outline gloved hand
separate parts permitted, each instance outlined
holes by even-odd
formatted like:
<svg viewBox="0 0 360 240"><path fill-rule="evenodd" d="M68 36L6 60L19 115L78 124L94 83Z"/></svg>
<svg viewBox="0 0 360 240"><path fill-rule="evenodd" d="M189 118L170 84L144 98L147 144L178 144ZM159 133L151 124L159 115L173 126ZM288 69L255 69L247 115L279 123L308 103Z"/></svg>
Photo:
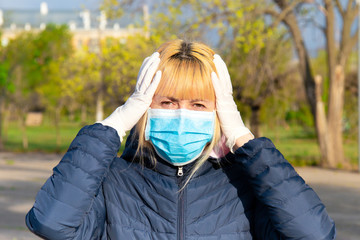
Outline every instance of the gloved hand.
<svg viewBox="0 0 360 240"><path fill-rule="evenodd" d="M218 75L213 71L211 75L216 97L216 109L218 116L220 120L220 125L223 133L227 139L226 144L233 153L234 149L234 145L238 142L236 141L244 137L246 141L241 144L241 145L254 137L248 128L244 124L235 102L232 95L233 94L231 80L225 63L219 55L215 54L213 62L214 62Z"/></svg>
<svg viewBox="0 0 360 240"><path fill-rule="evenodd" d="M114 128L118 133L121 142L123 141L123 137L126 135L126 131L128 131L132 129L149 107L152 101L153 96L156 90L161 78L161 71L155 72L157 69L160 62L159 53L155 52L149 57L144 60L139 72L135 89L134 93L129 97L125 104L119 107L108 117L104 120L99 122L102 124Z"/></svg>

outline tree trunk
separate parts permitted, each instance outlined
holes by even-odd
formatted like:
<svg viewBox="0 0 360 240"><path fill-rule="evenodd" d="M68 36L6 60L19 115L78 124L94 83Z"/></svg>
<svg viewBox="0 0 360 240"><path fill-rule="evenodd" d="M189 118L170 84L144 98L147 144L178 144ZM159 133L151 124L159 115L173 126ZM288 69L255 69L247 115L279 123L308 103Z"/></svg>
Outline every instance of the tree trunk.
<svg viewBox="0 0 360 240"><path fill-rule="evenodd" d="M25 118L26 112L24 112L20 111L20 122L22 135L22 139L23 149L27 150L28 148L28 138L27 134L26 121L25 122L26 116Z"/></svg>
<svg viewBox="0 0 360 240"><path fill-rule="evenodd" d="M326 27L325 31L327 42L326 40L327 59L329 83L328 113L327 117L328 121L328 142L329 140L327 162L329 166L334 168L344 164L345 162L342 138L342 116L343 112L344 90L344 78L343 67L339 65L336 65L337 53L337 48L335 38L335 17L333 1L331 0L325 0L326 18Z"/></svg>
<svg viewBox="0 0 360 240"><path fill-rule="evenodd" d="M59 107L56 107L55 112L55 120L56 136L56 150L59 151L60 151L61 140L60 131L60 121L61 107L57 106Z"/></svg>
<svg viewBox="0 0 360 240"><path fill-rule="evenodd" d="M299 61L299 71L304 84L304 87L308 103L309 103L310 108L313 118L315 124L316 121L316 104L315 83L310 63L310 59L303 39L301 31L297 23L296 16L292 13L290 11L283 21L290 31L298 57ZM283 2L282 0L278 2Z"/></svg>
<svg viewBox="0 0 360 240"><path fill-rule="evenodd" d="M99 89L96 101L96 122L101 121L104 119L104 101L105 83L104 79L105 77L105 72L104 65L105 61L101 51L102 47L102 43L100 39L99 42L99 48L100 50L98 56L99 54L100 64L100 76L99 81L100 79Z"/></svg>
<svg viewBox="0 0 360 240"><path fill-rule="evenodd" d="M7 141L9 125L10 121L10 114L13 107L10 103L9 106L4 108L3 117L3 125L2 138L4 144Z"/></svg>
<svg viewBox="0 0 360 240"><path fill-rule="evenodd" d="M316 97L317 101L316 106L317 114L316 129L321 155L321 165L332 168L343 167L349 167L349 164L345 161L344 154L342 136L342 120L344 92L344 74L342 66L337 66L335 70L335 75L333 83L330 87L331 97L328 104L329 108L327 118L326 117L324 104L321 98L321 88L322 80L321 76L315 76L316 88Z"/></svg>
<svg viewBox="0 0 360 240"><path fill-rule="evenodd" d="M76 109L75 104L72 104L72 106L69 106L68 110L69 110L68 114L68 118L71 122L75 121L75 113Z"/></svg>
<svg viewBox="0 0 360 240"><path fill-rule="evenodd" d="M82 104L81 107L81 123L84 125L87 121L87 106L84 104Z"/></svg>
<svg viewBox="0 0 360 240"><path fill-rule="evenodd" d="M327 128L327 123L324 104L322 100L322 78L320 75L316 75L315 77L316 91L316 101L317 99L316 106L316 129L318 142L320 150L321 159L320 160L320 165L322 166L326 166L327 164L328 155Z"/></svg>
<svg viewBox="0 0 360 240"><path fill-rule="evenodd" d="M251 106L251 114L250 123L251 131L254 135L255 137L259 137L261 136L260 123L260 106Z"/></svg>
<svg viewBox="0 0 360 240"><path fill-rule="evenodd" d="M104 103L103 102L103 92L102 87L101 87L98 93L96 101L96 122L101 121L105 118L102 117L104 116L103 107Z"/></svg>
<svg viewBox="0 0 360 240"><path fill-rule="evenodd" d="M344 154L342 134L342 122L344 99L344 76L343 67L338 65L335 69L334 73L333 80L330 85L330 90L328 108L328 136L329 146L333 151L333 156L329 156L328 163L330 167L348 167L345 159Z"/></svg>

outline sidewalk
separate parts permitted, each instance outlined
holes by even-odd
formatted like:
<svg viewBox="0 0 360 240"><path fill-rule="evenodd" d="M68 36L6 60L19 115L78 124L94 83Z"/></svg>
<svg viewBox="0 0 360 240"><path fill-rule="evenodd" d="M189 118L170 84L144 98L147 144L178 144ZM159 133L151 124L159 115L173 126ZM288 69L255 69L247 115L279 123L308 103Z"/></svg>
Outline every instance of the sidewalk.
<svg viewBox="0 0 360 240"><path fill-rule="evenodd" d="M57 164L61 157L60 155L31 153L27 154L0 153L0 240L33 240L40 239L28 231L25 225L24 220L25 215L34 203L34 199L37 192L52 172L52 168ZM337 231L337 240L360 240L360 174L341 171L324 170L319 168L298 168L296 169L309 185L313 187L325 204L330 215L336 221Z"/></svg>
<svg viewBox="0 0 360 240"><path fill-rule="evenodd" d="M37 192L52 172L52 168L57 164L61 157L54 154L24 154L0 153L0 236L0 240L26 240L41 239L29 232L25 224L24 219L25 215L34 203L34 199Z"/></svg>
<svg viewBox="0 0 360 240"><path fill-rule="evenodd" d="M297 168L298 172L312 188L316 191L320 198L324 203L330 216L335 220L337 231L337 240L360 240L360 173L351 173L339 170L337 171L325 170L318 168Z"/></svg>

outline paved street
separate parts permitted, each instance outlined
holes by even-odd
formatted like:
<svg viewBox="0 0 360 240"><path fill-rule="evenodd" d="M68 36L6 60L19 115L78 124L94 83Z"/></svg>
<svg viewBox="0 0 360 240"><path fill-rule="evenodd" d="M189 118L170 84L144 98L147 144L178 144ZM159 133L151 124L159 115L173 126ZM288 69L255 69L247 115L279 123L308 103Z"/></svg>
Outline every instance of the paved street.
<svg viewBox="0 0 360 240"><path fill-rule="evenodd" d="M0 153L0 240L27 240L40 239L28 231L24 222L24 216L34 203L34 199L37 192L44 182L50 175L53 168L62 157L54 154L35 154L37 153L25 154ZM297 170L307 183L313 187L325 204L330 215L335 220L337 227L337 240L360 240L360 174L341 171L336 171L324 170L317 168L298 168Z"/></svg>

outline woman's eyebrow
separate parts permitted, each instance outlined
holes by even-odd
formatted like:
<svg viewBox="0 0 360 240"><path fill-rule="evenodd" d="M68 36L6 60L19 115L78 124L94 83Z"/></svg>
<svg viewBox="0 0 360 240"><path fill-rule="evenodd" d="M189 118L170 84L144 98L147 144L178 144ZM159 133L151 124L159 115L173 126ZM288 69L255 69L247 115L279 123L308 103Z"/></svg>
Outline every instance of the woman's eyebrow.
<svg viewBox="0 0 360 240"><path fill-rule="evenodd" d="M163 97L170 100L176 102L181 101L179 99L172 97L167 97L169 96L165 97Z"/></svg>
<svg viewBox="0 0 360 240"><path fill-rule="evenodd" d="M199 99L192 99L194 100L190 100L190 102L209 102L209 100Z"/></svg>

